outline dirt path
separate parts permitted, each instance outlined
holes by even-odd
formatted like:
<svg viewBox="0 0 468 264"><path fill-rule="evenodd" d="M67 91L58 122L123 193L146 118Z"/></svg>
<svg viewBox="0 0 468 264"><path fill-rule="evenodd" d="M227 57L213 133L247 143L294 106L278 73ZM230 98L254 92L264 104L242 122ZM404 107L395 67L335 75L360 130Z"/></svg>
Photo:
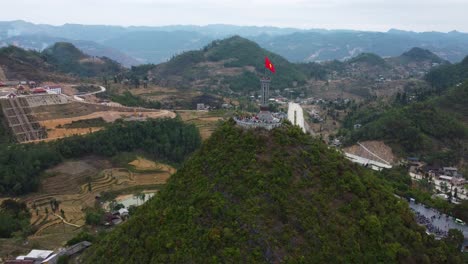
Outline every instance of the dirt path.
<svg viewBox="0 0 468 264"><path fill-rule="evenodd" d="M383 162L390 165L396 162L397 158L392 151L393 150L382 141L366 141L364 142L360 142L357 144L347 148L343 149L344 152L359 156L365 158L379 162Z"/></svg>
<svg viewBox="0 0 468 264"><path fill-rule="evenodd" d="M54 215L62 220L62 222L68 225L75 227L80 228L81 226L73 224L68 222L62 217L54 213Z"/></svg>

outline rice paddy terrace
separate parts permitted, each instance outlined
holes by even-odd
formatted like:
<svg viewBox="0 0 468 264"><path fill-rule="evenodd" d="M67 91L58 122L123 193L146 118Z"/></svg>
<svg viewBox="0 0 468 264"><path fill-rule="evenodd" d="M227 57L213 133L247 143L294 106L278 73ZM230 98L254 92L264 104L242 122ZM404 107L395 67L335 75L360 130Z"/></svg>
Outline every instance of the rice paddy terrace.
<svg viewBox="0 0 468 264"><path fill-rule="evenodd" d="M67 226L65 232L74 232L85 225L85 209L94 206L96 199L102 192L117 191L121 193L131 192L132 188L139 187L146 190L154 190L155 186L163 185L176 170L170 166L139 158L133 161L125 168L114 167L110 161L96 157L87 157L87 158L74 161L67 161L47 171L41 183L40 191L23 198L32 213L31 223L35 231L30 240L39 240L43 237L49 236L58 232L64 232L63 224ZM54 213L51 206L57 200L58 206ZM66 241L57 241L57 246ZM64 212L62 219L60 210Z"/></svg>

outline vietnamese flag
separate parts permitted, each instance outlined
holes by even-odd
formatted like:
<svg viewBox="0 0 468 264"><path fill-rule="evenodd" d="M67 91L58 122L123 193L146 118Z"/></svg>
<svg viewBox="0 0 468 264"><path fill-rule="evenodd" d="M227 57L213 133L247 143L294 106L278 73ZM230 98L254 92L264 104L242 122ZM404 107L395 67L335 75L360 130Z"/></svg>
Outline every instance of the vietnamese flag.
<svg viewBox="0 0 468 264"><path fill-rule="evenodd" d="M274 73L275 72L275 68L271 61L270 61L268 57L265 57L265 67L270 70L270 71Z"/></svg>

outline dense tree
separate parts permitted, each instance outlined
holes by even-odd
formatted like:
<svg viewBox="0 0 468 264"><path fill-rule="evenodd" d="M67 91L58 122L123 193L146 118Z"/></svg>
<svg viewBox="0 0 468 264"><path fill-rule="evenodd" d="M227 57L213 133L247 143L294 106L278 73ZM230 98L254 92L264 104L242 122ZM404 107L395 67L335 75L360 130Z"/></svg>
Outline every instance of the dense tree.
<svg viewBox="0 0 468 264"><path fill-rule="evenodd" d="M15 194L21 194L35 191L39 184L41 172L48 168L57 164L65 159L81 157L87 155L93 154L111 157L120 152L129 152L137 150L144 151L152 157L174 163L179 163L183 160L200 145L201 141L198 131L194 125L188 125L177 119L165 119L161 120L149 120L145 122L129 122L117 121L104 130L84 136L75 136L48 143L4 145L0 149L0 193Z"/></svg>
<svg viewBox="0 0 468 264"><path fill-rule="evenodd" d="M0 238L7 238L11 237L13 233L18 231L25 232L29 232L29 221L31 216L29 212L25 203L21 203L11 199L6 199L8 200L4 200L0 206Z"/></svg>
<svg viewBox="0 0 468 264"><path fill-rule="evenodd" d="M85 257L85 263L111 262L116 263L277 263L283 262L300 263L441 263L446 262L461 263L460 252L454 250L445 243L425 234L422 228L417 225L407 204L393 195L393 189L371 172L349 162L338 152L329 148L319 140L304 134L300 129L287 125L269 132L262 130L242 130L229 121L220 127L168 182L166 186L152 199L140 207L127 222L121 225L94 244Z"/></svg>

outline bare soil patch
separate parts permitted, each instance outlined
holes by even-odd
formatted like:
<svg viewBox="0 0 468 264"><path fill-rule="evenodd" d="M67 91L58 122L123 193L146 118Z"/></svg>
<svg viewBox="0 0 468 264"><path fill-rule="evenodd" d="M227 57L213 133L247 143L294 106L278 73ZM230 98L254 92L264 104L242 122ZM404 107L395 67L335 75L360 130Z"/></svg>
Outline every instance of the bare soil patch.
<svg viewBox="0 0 468 264"><path fill-rule="evenodd" d="M365 147L363 147L357 144L347 148L343 149L345 152L366 158L372 160L379 162L383 162L380 159L368 152L369 151L391 164L395 163L397 161L397 157L393 154L392 149L388 146L382 141L366 141L359 143Z"/></svg>

